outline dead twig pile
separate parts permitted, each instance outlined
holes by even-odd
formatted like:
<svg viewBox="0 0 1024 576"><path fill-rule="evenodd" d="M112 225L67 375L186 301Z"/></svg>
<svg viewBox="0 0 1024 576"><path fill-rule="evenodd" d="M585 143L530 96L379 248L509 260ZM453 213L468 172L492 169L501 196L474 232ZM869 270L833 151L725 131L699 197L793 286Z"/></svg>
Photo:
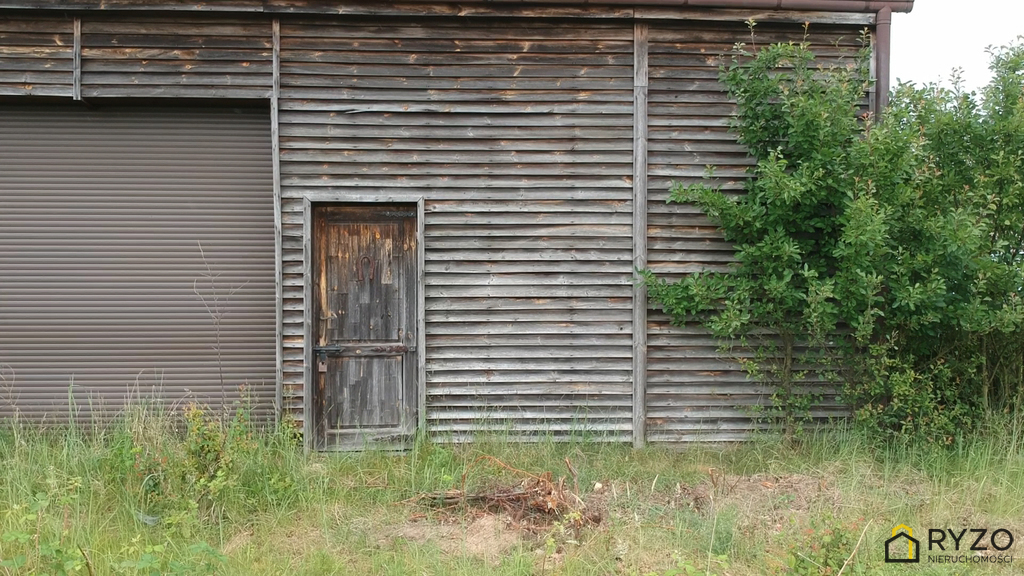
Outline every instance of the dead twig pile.
<svg viewBox="0 0 1024 576"><path fill-rule="evenodd" d="M492 513L503 513L509 516L514 524L522 528L541 528L557 521L567 523L575 529L585 525L600 523L601 517L599 513L587 510L585 503L578 495L578 480L575 470L566 458L566 463L572 477L573 488L567 487L567 477L559 477L556 481L550 472L535 474L514 468L492 456L483 455L468 465L462 475L462 489L452 489L438 492L422 493L406 501L425 505L444 510L451 510L459 508L481 510ZM469 492L465 488L466 478L471 469L482 462L487 462L509 471L522 478L518 483Z"/></svg>

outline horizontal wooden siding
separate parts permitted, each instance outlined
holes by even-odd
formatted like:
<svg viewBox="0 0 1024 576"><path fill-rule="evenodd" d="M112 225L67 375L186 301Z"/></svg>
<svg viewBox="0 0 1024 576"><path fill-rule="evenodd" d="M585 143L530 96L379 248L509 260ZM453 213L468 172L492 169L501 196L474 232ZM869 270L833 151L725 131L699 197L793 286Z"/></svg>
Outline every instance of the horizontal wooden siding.
<svg viewBox="0 0 1024 576"><path fill-rule="evenodd" d="M717 75L736 41L760 44L807 40L825 67L851 57L860 47L860 28L811 25L806 36L801 26L757 24L753 41L743 23L676 23L651 24L649 34L649 117L648 268L668 279L700 271L727 271L734 260L732 247L695 205L666 204L672 183L692 184L700 181L708 166L715 166L716 184L727 192L742 193L753 160L730 130L730 118L735 109ZM654 442L737 440L762 427L750 409L768 403L772 390L749 380L740 365L719 351L719 342L695 321L679 328L671 325L668 318L653 302L648 312L647 439ZM822 387L826 394L812 414L822 417L843 415L830 390Z"/></svg>
<svg viewBox="0 0 1024 576"><path fill-rule="evenodd" d="M285 321L285 407L300 418L302 385L301 197L309 192L422 194L425 198L427 423L433 436L461 439L480 431L567 433L588 430L616 439L627 439L631 425L631 317L632 23L612 24L515 20L378 20L347 18L343 20L284 20L281 26L281 165L283 198Z"/></svg>

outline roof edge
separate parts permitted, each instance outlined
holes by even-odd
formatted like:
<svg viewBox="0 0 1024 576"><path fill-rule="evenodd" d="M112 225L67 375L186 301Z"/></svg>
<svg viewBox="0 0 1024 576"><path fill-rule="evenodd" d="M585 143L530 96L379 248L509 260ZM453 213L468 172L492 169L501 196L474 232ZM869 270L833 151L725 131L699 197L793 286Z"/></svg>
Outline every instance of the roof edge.
<svg viewBox="0 0 1024 576"><path fill-rule="evenodd" d="M459 3L520 4L604 5L641 7L645 6L742 9L841 12L876 13L886 8L894 12L912 12L915 0L459 0ZM406 0L419 3L432 0Z"/></svg>
<svg viewBox="0 0 1024 576"><path fill-rule="evenodd" d="M911 12L915 0L399 0L395 3L381 2L376 11L389 6L415 6L429 3L453 7L479 5L517 5L523 8L546 6L553 9L568 8L584 10L604 6L624 9L649 7L709 9L733 9L846 13L877 13L885 9L895 12ZM239 12L262 13L300 13L343 12L347 8L366 4L365 0L221 0L217 2L197 2L193 0L0 0L0 9L20 9L97 10L110 11L125 10Z"/></svg>

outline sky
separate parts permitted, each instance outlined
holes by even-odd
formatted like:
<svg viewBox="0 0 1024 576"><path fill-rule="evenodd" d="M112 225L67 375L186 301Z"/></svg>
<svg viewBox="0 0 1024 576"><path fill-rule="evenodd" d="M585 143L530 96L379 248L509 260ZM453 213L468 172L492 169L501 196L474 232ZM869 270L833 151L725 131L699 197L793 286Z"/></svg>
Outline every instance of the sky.
<svg viewBox="0 0 1024 576"><path fill-rule="evenodd" d="M947 86L951 71L956 67L962 68L965 87L970 90L977 89L985 85L989 79L987 46L1007 44L1024 33L1024 0L915 0L913 11L908 14L894 14L892 28L891 74L894 86L897 79L923 84L932 81L940 81Z"/></svg>

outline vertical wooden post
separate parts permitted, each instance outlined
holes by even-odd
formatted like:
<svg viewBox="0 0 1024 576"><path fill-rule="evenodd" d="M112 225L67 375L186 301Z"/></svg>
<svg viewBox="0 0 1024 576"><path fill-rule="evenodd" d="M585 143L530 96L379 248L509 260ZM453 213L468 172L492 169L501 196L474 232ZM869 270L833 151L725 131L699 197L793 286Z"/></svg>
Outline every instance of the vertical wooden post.
<svg viewBox="0 0 1024 576"><path fill-rule="evenodd" d="M635 270L643 270L647 264L647 182L648 160L648 24L637 22L634 26L634 90L633 195L633 265ZM635 276L633 291L633 311L632 324L633 360L632 364L633 384L633 445L637 448L643 447L646 440L647 327L647 289L638 282L639 278Z"/></svg>
<svg viewBox="0 0 1024 576"><path fill-rule="evenodd" d="M270 100L273 176L274 225L275 231L275 294L276 367L276 411L279 422L283 413L283 293L282 200L280 168L279 115L280 79L280 21L275 18L272 22L273 59L272 64L272 91Z"/></svg>
<svg viewBox="0 0 1024 576"><path fill-rule="evenodd" d="M303 307L303 379L302 390L303 441L305 452L311 452L315 447L318 439L314 438L315 424L313 420L313 365L314 361L312 328L313 324L313 309L312 265L313 207L312 200L308 196L303 199L303 233L302 237L303 251L303 262L302 269L304 306Z"/></svg>
<svg viewBox="0 0 1024 576"><path fill-rule="evenodd" d="M425 360L427 351L425 333L425 205L424 198L417 199L417 234L416 238L417 246L417 297L416 312L417 344L418 416L417 424L419 433L426 437L427 431L427 390Z"/></svg>
<svg viewBox="0 0 1024 576"><path fill-rule="evenodd" d="M73 19L73 90L72 95L74 100L79 101L82 99L81 88L81 67L82 42L81 19L77 17Z"/></svg>

